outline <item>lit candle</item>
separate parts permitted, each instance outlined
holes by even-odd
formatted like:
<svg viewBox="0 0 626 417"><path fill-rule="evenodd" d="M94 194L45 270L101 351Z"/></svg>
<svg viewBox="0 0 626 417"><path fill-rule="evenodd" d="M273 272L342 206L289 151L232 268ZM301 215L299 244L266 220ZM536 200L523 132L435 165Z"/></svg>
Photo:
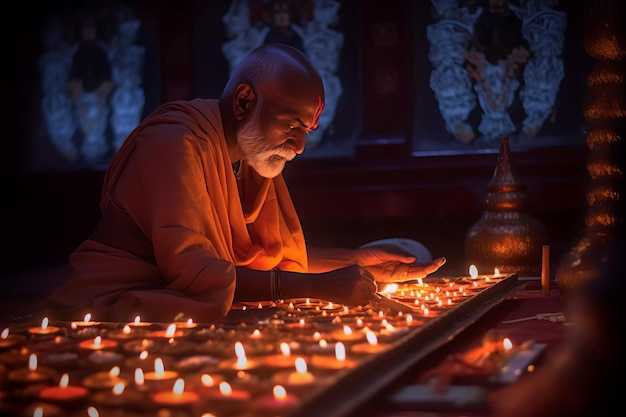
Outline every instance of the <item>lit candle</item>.
<svg viewBox="0 0 626 417"><path fill-rule="evenodd" d="M128 323L121 329L108 331L104 334L108 339L115 340L119 342L137 339L144 337L148 332L144 329L136 327L131 327Z"/></svg>
<svg viewBox="0 0 626 417"><path fill-rule="evenodd" d="M148 337L157 338L163 338L168 339L185 336L185 333L181 330L177 329L176 323L172 323L164 330L155 330L148 333Z"/></svg>
<svg viewBox="0 0 626 417"><path fill-rule="evenodd" d="M142 322L140 316L136 316L133 321L133 322L128 323L128 327L129 326L133 328L144 327L148 327L152 326L152 323L146 322Z"/></svg>
<svg viewBox="0 0 626 417"><path fill-rule="evenodd" d="M120 370L119 366L114 366L107 372L102 371L88 376L82 382L83 385L90 389L98 390L107 389L111 389L118 383L122 383L126 384L128 382L119 376L120 374Z"/></svg>
<svg viewBox="0 0 626 417"><path fill-rule="evenodd" d="M367 343L358 343L351 346L351 352L358 354L377 354L384 351L388 349L388 345L379 343L376 334L368 329L366 329L366 337Z"/></svg>
<svg viewBox="0 0 626 417"><path fill-rule="evenodd" d="M317 368L329 370L338 370L355 367L358 363L347 358L345 349L345 345L341 342L337 342L335 345L335 356L319 354L314 354L311 359L311 364Z"/></svg>
<svg viewBox="0 0 626 417"><path fill-rule="evenodd" d="M173 381L179 376L177 372L172 370L165 370L163 359L161 357L157 357L154 362L154 371L148 372L144 374L146 384L152 388L162 388L164 384L168 383Z"/></svg>
<svg viewBox="0 0 626 417"><path fill-rule="evenodd" d="M264 365L273 368L293 368L295 359L291 354L290 346L285 342L281 342L280 347L281 353L279 354L267 355L262 358Z"/></svg>
<svg viewBox="0 0 626 417"><path fill-rule="evenodd" d="M25 336L17 334L10 334L9 328L5 328L0 334L0 350L10 348L24 341L26 338Z"/></svg>
<svg viewBox="0 0 626 417"><path fill-rule="evenodd" d="M50 326L48 317L44 317L41 322L41 326L37 327L31 327L26 330L31 334L36 335L51 335L55 334L60 331L60 328L55 326Z"/></svg>
<svg viewBox="0 0 626 417"><path fill-rule="evenodd" d="M90 327L97 326L101 323L94 321L91 320L91 315L92 314L88 313L84 316L83 321L79 321L71 322L70 325L73 328Z"/></svg>
<svg viewBox="0 0 626 417"><path fill-rule="evenodd" d="M116 341L108 339L104 339L100 336L96 336L93 340L85 340L79 343L79 348L90 351L95 351L107 349L114 349L119 345Z"/></svg>
<svg viewBox="0 0 626 417"><path fill-rule="evenodd" d="M52 380L55 374L54 369L43 367L38 367L37 355L33 353L29 354L28 368L20 368L10 371L7 377L9 381L25 384L45 382Z"/></svg>
<svg viewBox="0 0 626 417"><path fill-rule="evenodd" d="M245 371L258 368L261 364L256 360L252 360L247 358L244 346L241 342L237 341L234 346L236 358L220 362L220 369L227 371L238 371L242 370Z"/></svg>
<svg viewBox="0 0 626 417"><path fill-rule="evenodd" d="M281 372L276 374L273 378L274 383L285 386L291 391L300 394L304 394L314 386L320 382L308 369L307 364L304 358L299 357L295 359L295 371Z"/></svg>
<svg viewBox="0 0 626 417"><path fill-rule="evenodd" d="M272 395L261 396L255 401L254 405L255 415L266 416L272 416L283 415L290 412L295 409L298 404L298 401L296 397L287 393L285 388L280 385L275 385L272 390Z"/></svg>
<svg viewBox="0 0 626 417"><path fill-rule="evenodd" d="M197 323L194 322L193 319L190 318L185 321L178 321L174 322L174 323L178 329L194 329L198 327Z"/></svg>
<svg viewBox="0 0 626 417"><path fill-rule="evenodd" d="M363 334L360 330L355 332L350 326L345 325L339 330L332 333L334 339L344 342L351 342L363 339Z"/></svg>
<svg viewBox="0 0 626 417"><path fill-rule="evenodd" d="M44 387L39 393L39 397L41 400L66 405L80 402L86 398L88 394L88 390L81 386L69 385L69 374L64 373L60 379L58 386Z"/></svg>
<svg viewBox="0 0 626 417"><path fill-rule="evenodd" d="M219 382L218 389L208 390L203 397L207 399L207 404L215 410L216 412L225 414L238 414L245 410L249 403L252 396L246 391L239 389L233 389L231 385L226 381Z"/></svg>
<svg viewBox="0 0 626 417"><path fill-rule="evenodd" d="M154 402L160 406L173 407L185 407L190 405L199 400L199 395L194 392L184 390L184 378L177 378L171 391L161 391L154 393L152 397Z"/></svg>

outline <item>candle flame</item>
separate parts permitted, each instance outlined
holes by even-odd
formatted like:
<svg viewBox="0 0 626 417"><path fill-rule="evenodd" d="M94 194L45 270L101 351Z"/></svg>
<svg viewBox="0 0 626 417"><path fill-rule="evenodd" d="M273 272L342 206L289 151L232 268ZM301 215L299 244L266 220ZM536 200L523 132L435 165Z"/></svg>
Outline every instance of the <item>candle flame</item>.
<svg viewBox="0 0 626 417"><path fill-rule="evenodd" d="M321 338L321 333L319 331L315 331L313 335L313 339L316 340L320 340Z"/></svg>
<svg viewBox="0 0 626 417"><path fill-rule="evenodd" d="M219 387L220 393L225 396L228 396L232 395L232 388L228 382L224 381L222 381L221 383L220 381Z"/></svg>
<svg viewBox="0 0 626 417"><path fill-rule="evenodd" d="M67 387L69 384L69 375L68 373L64 373L60 379L59 383L59 387L62 388L67 388Z"/></svg>
<svg viewBox="0 0 626 417"><path fill-rule="evenodd" d="M235 353L238 358L244 357L245 358L246 356L244 347L242 343L238 341L237 341L234 346L235 350Z"/></svg>
<svg viewBox="0 0 626 417"><path fill-rule="evenodd" d="M142 351L139 355L139 357L141 360L145 360L148 356L149 355L148 351L144 351L146 350Z"/></svg>
<svg viewBox="0 0 626 417"><path fill-rule="evenodd" d="M343 328L343 333L346 335L350 335L352 334L352 330L348 325L344 325Z"/></svg>
<svg viewBox="0 0 626 417"><path fill-rule="evenodd" d="M375 333L371 331L367 331L366 334L366 338L369 344L373 345L377 345L378 343L378 341L377 337Z"/></svg>
<svg viewBox="0 0 626 417"><path fill-rule="evenodd" d="M84 323L88 323L91 319L91 315L92 314L88 313L84 316Z"/></svg>
<svg viewBox="0 0 626 417"><path fill-rule="evenodd" d="M192 325L193 327L193 319L189 318L187 321L187 325L191 327Z"/></svg>
<svg viewBox="0 0 626 417"><path fill-rule="evenodd" d="M171 338L172 336L173 338L176 333L176 325L174 322L167 327L165 334L165 336Z"/></svg>
<svg viewBox="0 0 626 417"><path fill-rule="evenodd" d="M201 376L201 381L203 385L207 387L211 387L215 385L215 381L213 377L212 377L208 374L204 374L202 375Z"/></svg>
<svg viewBox="0 0 626 417"><path fill-rule="evenodd" d="M120 395L124 392L125 386L123 382L117 382L112 389L113 396L114 395Z"/></svg>
<svg viewBox="0 0 626 417"><path fill-rule="evenodd" d="M164 375L164 364L162 358L158 357L155 360L154 366L155 370L155 374L159 377L163 377Z"/></svg>
<svg viewBox="0 0 626 417"><path fill-rule="evenodd" d="M275 385L273 388L273 394L274 398L278 400L282 400L286 399L287 395L286 389L281 385Z"/></svg>
<svg viewBox="0 0 626 417"><path fill-rule="evenodd" d="M109 372L109 375L114 378L117 378L120 374L120 367L118 366L113 366Z"/></svg>
<svg viewBox="0 0 626 417"><path fill-rule="evenodd" d="M28 367L30 371L36 371L37 367L37 358L36 354L32 353L29 357Z"/></svg>
<svg viewBox="0 0 626 417"><path fill-rule="evenodd" d="M173 387L172 390L174 394L181 395L184 391L185 384L183 378L178 378L175 382Z"/></svg>
<svg viewBox="0 0 626 417"><path fill-rule="evenodd" d="M341 342L337 342L335 345L335 355L337 360L340 361L345 361L346 359L346 352L344 344Z"/></svg>
<svg viewBox="0 0 626 417"><path fill-rule="evenodd" d="M300 327L304 327L305 325L305 321L304 319L300 319L299 322Z"/></svg>
<svg viewBox="0 0 626 417"><path fill-rule="evenodd" d="M97 409L93 406L89 406L87 409L87 413L88 417L99 417L99 413Z"/></svg>
<svg viewBox="0 0 626 417"><path fill-rule="evenodd" d="M252 338L259 338L261 337L261 333L259 329L255 329L252 334Z"/></svg>
<svg viewBox="0 0 626 417"><path fill-rule="evenodd" d="M308 372L307 364L304 358L300 357L297 357L295 361L295 366L296 372L300 374L304 374Z"/></svg>
<svg viewBox="0 0 626 417"><path fill-rule="evenodd" d="M47 329L49 321L48 317L44 317L42 320L41 327L43 330Z"/></svg>
<svg viewBox="0 0 626 417"><path fill-rule="evenodd" d="M411 324L413 322L413 318L411 314L408 314L406 317L406 322L407 324Z"/></svg>
<svg viewBox="0 0 626 417"><path fill-rule="evenodd" d="M33 412L33 417L43 417L43 407L39 406L35 408Z"/></svg>
<svg viewBox="0 0 626 417"><path fill-rule="evenodd" d="M494 276L499 276L500 274L500 272L498 268L496 266L494 269Z"/></svg>
<svg viewBox="0 0 626 417"><path fill-rule="evenodd" d="M469 274L471 278L477 278L478 274L478 270L476 266L472 264L469 268Z"/></svg>
<svg viewBox="0 0 626 417"><path fill-rule="evenodd" d="M321 348L324 348L328 346L328 342L324 339L320 339L318 343Z"/></svg>
<svg viewBox="0 0 626 417"><path fill-rule="evenodd" d="M93 344L94 348L95 346L96 348L101 346L102 337L101 336L96 336L94 339Z"/></svg>
<svg viewBox="0 0 626 417"><path fill-rule="evenodd" d="M140 321L140 317L141 316L137 315L134 320L134 324L139 324L141 320Z"/></svg>
<svg viewBox="0 0 626 417"><path fill-rule="evenodd" d="M505 350L508 351L512 349L513 345L512 341L507 337L506 336L503 340L502 344Z"/></svg>
<svg viewBox="0 0 626 417"><path fill-rule="evenodd" d="M380 291L380 292L384 294L387 294L396 292L398 288L398 284L392 283L388 284Z"/></svg>
<svg viewBox="0 0 626 417"><path fill-rule="evenodd" d="M3 339L7 339L9 334L9 328L5 328L2 332L0 336Z"/></svg>
<svg viewBox="0 0 626 417"><path fill-rule="evenodd" d="M126 334L130 334L131 330L130 326L129 325L125 325L122 330L122 333Z"/></svg>
<svg viewBox="0 0 626 417"><path fill-rule="evenodd" d="M135 383L137 386L141 386L144 384L145 380L143 370L140 368L136 368L135 370L134 377Z"/></svg>
<svg viewBox="0 0 626 417"><path fill-rule="evenodd" d="M290 356L291 352L289 345L285 342L281 342L280 345L280 349L283 356Z"/></svg>

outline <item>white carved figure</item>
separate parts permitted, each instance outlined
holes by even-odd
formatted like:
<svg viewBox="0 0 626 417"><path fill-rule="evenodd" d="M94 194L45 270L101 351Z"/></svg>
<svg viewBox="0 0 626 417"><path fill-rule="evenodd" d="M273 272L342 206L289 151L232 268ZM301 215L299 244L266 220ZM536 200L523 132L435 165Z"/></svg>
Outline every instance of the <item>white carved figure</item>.
<svg viewBox="0 0 626 417"><path fill-rule="evenodd" d="M340 3L332 0L312 0L313 10L312 16L294 20L289 11L290 2L285 0L263 1L258 2L272 9L273 22L257 21L251 15L251 0L233 0L228 10L222 19L224 23L229 40L222 45L222 51L229 64L230 69L236 66L240 59L253 49L264 43L273 42L287 43L299 48L306 54L319 71L324 84L326 95L325 108L320 118L318 129L307 135L307 147L317 147L334 118L338 101L342 93L342 84L337 74L339 60L344 41L343 34L330 28L337 22Z"/></svg>
<svg viewBox="0 0 626 417"><path fill-rule="evenodd" d="M564 63L561 57L564 41L564 31L567 19L565 13L552 10L539 3L539 8L526 9L527 17L524 18L524 23L522 28L524 36L528 41L532 55L524 70L524 86L520 92L520 96L527 117L523 120L523 129L527 136L533 137L537 134L552 111L557 93L561 82L564 76Z"/></svg>
<svg viewBox="0 0 626 417"><path fill-rule="evenodd" d="M108 98L114 86L110 64L106 51L106 47L98 37L96 15L85 15L81 22L81 35L80 42L73 56L72 67L65 87L74 106L82 136L82 142L80 146L80 153L83 159L91 163L96 163L109 152L109 146L105 134L109 120Z"/></svg>
<svg viewBox="0 0 626 417"><path fill-rule="evenodd" d="M113 78L116 87L111 96L111 125L113 133L112 144L113 151L117 151L126 138L141 120L145 103L145 96L142 84L142 75L145 52L145 47L136 44L137 35L141 22L129 12L120 9L118 13L118 33L108 45L108 54L112 69Z"/></svg>
<svg viewBox="0 0 626 417"><path fill-rule="evenodd" d="M62 23L58 17L52 15L42 35L45 51L38 60L41 77L42 94L41 107L48 133L54 145L65 159L72 161L78 159L78 151L73 140L77 125L72 109L72 104L65 91L64 86L70 71L74 51L76 46L66 43L62 38Z"/></svg>
<svg viewBox="0 0 626 417"><path fill-rule="evenodd" d="M472 83L468 73L464 67L464 55L470 45L472 34L472 28L475 17L469 14L466 8L459 9L456 1L436 3L438 15L443 18L436 23L427 27L427 38L431 46L429 52L429 59L434 66L430 76L429 83L438 102L440 112L446 125L446 129L453 134L460 142L467 143L474 139L475 134L471 126L466 122L469 115L476 105L476 98L472 92Z"/></svg>
<svg viewBox="0 0 626 417"><path fill-rule="evenodd" d="M39 59L42 89L41 105L47 129L52 141L66 160L74 161L80 159L90 164L105 162L103 158L116 151L127 136L140 123L145 103L145 96L143 88L143 66L146 48L136 43L141 22L137 20L129 9L121 7L117 10L115 35L107 42L97 36L95 15L86 15L80 23L82 29L80 42L69 43L63 39L62 33L64 29L61 19L53 15L43 33L44 52Z"/></svg>
<svg viewBox="0 0 626 417"><path fill-rule="evenodd" d="M526 114L521 130L529 137L535 136L540 130L552 110L557 92L563 76L563 62L561 58L564 38L565 14L551 9L559 0L520 0L519 8L509 4L508 0L489 0L486 10L480 7L471 15L466 7L459 7L459 0L431 0L437 21L427 27L427 37L430 44L429 58L433 66L430 82L447 130L463 143L470 143L476 135L466 119L478 103L481 109L481 120L476 130L487 140L492 140L515 133L517 128L508 112L520 88L520 77L523 76L524 86L518 93Z"/></svg>

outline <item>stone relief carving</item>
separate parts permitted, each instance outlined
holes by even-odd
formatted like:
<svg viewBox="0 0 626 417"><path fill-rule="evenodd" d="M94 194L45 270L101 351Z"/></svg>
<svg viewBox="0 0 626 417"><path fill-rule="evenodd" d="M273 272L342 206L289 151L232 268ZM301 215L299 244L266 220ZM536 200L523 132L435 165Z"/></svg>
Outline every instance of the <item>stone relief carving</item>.
<svg viewBox="0 0 626 417"><path fill-rule="evenodd" d="M433 66L429 84L434 93L447 130L463 143L470 143L476 136L475 130L468 122L469 115L479 104L481 117L477 130L485 139L492 141L511 134L517 130L509 112L517 93L526 114L521 129L527 137L535 137L552 111L560 83L564 75L562 55L566 22L566 14L552 9L559 0L520 0L518 7L505 0L489 0L487 8L479 7L472 11L457 0L431 0L433 14L437 21L427 27L427 39L430 45L429 58Z"/></svg>
<svg viewBox="0 0 626 417"><path fill-rule="evenodd" d="M42 34L44 50L38 61L41 79L42 91L41 107L46 127L51 140L64 159L71 161L82 161L90 164L102 162L102 158L115 152L128 135L140 122L145 104L145 98L142 83L145 48L136 43L141 22L127 9L120 8L116 10L116 33L107 39L99 37L93 15L81 20L81 39L77 40L63 35L68 29L57 15L51 16ZM109 127L112 134L108 135Z"/></svg>

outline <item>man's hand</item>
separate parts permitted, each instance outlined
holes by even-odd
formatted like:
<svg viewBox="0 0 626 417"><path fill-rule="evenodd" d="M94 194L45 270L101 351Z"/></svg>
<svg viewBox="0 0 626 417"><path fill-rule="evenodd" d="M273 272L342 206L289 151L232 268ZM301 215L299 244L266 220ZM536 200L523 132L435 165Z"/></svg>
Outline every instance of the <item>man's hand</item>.
<svg viewBox="0 0 626 417"><path fill-rule="evenodd" d="M356 260L358 264L368 270L374 277L377 282L401 282L424 277L438 270L446 261L446 257L441 257L428 262L417 262L415 257L396 246L392 245L378 245L362 247L357 250Z"/></svg>

